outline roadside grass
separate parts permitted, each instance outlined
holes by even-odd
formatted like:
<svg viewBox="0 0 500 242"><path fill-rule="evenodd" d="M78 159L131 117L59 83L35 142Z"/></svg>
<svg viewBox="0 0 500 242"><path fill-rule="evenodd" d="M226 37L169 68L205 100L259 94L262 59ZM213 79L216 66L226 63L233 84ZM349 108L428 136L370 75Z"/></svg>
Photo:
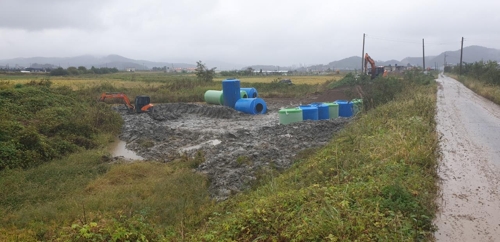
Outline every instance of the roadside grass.
<svg viewBox="0 0 500 242"><path fill-rule="evenodd" d="M293 84L307 84L309 85L322 84L328 81L334 81L339 80L345 75L341 74L336 74L334 75L308 76L292 76L294 75L288 76L245 76L236 78L243 83L271 83L274 81L279 80L290 79ZM227 78L219 77L214 80L221 81Z"/></svg>
<svg viewBox="0 0 500 242"><path fill-rule="evenodd" d="M500 86L493 84L487 83L476 79L472 77L460 76L454 74L450 74L448 73L445 75L448 75L464 84L467 87L476 93L497 104L500 104Z"/></svg>
<svg viewBox="0 0 500 242"><path fill-rule="evenodd" d="M369 111L335 137L332 142L309 158L297 164L279 176L271 176L265 185L220 204L209 214L204 225L190 235L192 241L320 241L324 240L337 241L425 241L431 239L434 229L432 222L436 209L434 202L436 194L436 160L437 138L434 131L435 95L436 85L407 86L406 91L398 95L395 100Z"/></svg>

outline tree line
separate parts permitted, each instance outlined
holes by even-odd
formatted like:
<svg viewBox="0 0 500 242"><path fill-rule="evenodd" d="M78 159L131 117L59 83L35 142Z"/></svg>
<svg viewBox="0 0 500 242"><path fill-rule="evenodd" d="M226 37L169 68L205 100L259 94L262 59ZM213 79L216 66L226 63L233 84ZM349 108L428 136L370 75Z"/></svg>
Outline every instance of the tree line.
<svg viewBox="0 0 500 242"><path fill-rule="evenodd" d="M69 67L66 69L60 67L51 71L50 74L52 76L62 76L88 74L102 74L115 73L119 71L117 68L110 68L104 67L96 68L93 66L89 69L83 66L79 66L78 68L76 67Z"/></svg>
<svg viewBox="0 0 500 242"><path fill-rule="evenodd" d="M495 61L488 61L486 62L482 61L472 63L463 63L461 73L460 72L460 67L459 65L452 67L448 67L444 69L455 74L459 74L469 76L475 79L491 84L500 85L500 65Z"/></svg>

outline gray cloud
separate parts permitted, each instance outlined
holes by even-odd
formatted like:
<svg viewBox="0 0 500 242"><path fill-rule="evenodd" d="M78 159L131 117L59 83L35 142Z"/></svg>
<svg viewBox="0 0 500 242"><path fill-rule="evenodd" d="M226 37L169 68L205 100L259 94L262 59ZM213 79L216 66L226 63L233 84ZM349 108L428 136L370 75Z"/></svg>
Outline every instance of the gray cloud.
<svg viewBox="0 0 500 242"><path fill-rule="evenodd" d="M103 26L97 13L100 9L101 1L92 0L88 1L80 0L73 0L69 1L61 0L3 0L0 4L0 28L17 29L22 29L32 31L37 31L47 29L72 28L81 29L89 29L102 28Z"/></svg>
<svg viewBox="0 0 500 242"><path fill-rule="evenodd" d="M306 1L228 0L213 0L201 1L195 0L173 1L149 0L145 1L111 0L70 1L56 0L31 1L27 0L1 0L0 7L0 59L19 57L42 56L66 56L88 54L100 55L117 54L132 58L169 61L184 60L218 60L240 64L273 64L278 65L321 64L355 55L361 55L362 35L367 34L366 51L376 59L401 59L408 56L421 56L421 39L426 38L426 53L430 55L459 48L461 36L466 37L466 45L481 45L500 49L500 34L496 29L500 18L495 12L500 6L500 2L487 0L466 1L458 0L453 2L432 0L393 2L389 0L369 1L355 0L347 1L315 0Z"/></svg>

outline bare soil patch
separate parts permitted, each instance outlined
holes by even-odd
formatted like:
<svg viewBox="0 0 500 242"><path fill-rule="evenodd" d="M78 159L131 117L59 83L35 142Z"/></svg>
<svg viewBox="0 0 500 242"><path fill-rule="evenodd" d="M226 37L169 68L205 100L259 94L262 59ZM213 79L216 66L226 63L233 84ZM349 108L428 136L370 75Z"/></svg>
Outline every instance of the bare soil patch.
<svg viewBox="0 0 500 242"><path fill-rule="evenodd" d="M146 159L161 162L170 162L182 156L194 157L201 152L206 160L197 167L196 171L206 174L211 181L210 188L212 196L217 200L227 199L230 195L248 188L256 180L259 173L266 169L273 169L282 170L291 166L296 155L305 149L323 146L330 141L334 133L342 129L349 119L343 118L332 120L308 121L286 125L280 125L278 112L281 107L297 106L304 103L332 101L349 98L346 89L329 90L322 93L300 99L276 98L265 99L268 106L268 112L263 115L248 115L227 107L193 103L179 103L159 104L155 105L153 114L131 114L119 107L115 108L122 116L125 122L122 129L121 139L127 142L127 147Z"/></svg>

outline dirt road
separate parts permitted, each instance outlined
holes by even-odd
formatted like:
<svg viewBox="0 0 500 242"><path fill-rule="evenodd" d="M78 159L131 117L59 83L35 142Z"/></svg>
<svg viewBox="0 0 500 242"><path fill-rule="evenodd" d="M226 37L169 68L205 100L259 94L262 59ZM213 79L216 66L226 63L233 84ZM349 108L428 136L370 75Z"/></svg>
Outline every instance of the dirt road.
<svg viewBox="0 0 500 242"><path fill-rule="evenodd" d="M500 241L500 107L493 103L479 96L454 79L440 75L437 106L437 129L440 139L441 158L438 172L441 179L441 195L438 199L440 211L435 222L439 230L435 233L436 241Z"/></svg>

